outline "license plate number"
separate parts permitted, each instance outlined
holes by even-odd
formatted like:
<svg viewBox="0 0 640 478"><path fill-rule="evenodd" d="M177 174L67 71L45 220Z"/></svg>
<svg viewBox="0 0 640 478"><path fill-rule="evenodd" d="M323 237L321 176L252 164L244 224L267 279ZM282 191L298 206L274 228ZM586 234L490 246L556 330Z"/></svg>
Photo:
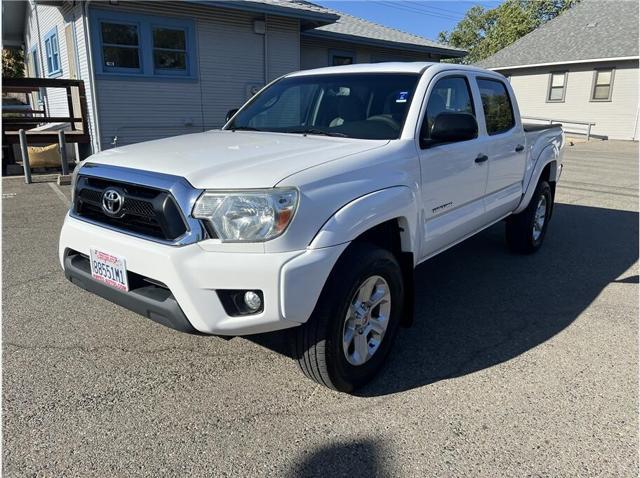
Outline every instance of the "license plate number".
<svg viewBox="0 0 640 478"><path fill-rule="evenodd" d="M116 289L123 291L129 291L127 276L125 258L117 256L95 249L90 249L90 255L91 273L93 278Z"/></svg>

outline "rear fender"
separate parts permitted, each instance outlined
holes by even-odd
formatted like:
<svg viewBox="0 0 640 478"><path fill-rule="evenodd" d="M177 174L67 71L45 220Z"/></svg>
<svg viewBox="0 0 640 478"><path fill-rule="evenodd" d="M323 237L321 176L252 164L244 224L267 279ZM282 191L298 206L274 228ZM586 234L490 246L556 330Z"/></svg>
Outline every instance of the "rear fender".
<svg viewBox="0 0 640 478"><path fill-rule="evenodd" d="M527 177L525 177L526 185L522 199L518 206L514 212L515 215L526 208L531 200L542 174L546 166L550 164L550 180L554 182L557 181L559 170L558 166L560 154L560 146L554 142L548 145L542 150L530 171L527 182Z"/></svg>

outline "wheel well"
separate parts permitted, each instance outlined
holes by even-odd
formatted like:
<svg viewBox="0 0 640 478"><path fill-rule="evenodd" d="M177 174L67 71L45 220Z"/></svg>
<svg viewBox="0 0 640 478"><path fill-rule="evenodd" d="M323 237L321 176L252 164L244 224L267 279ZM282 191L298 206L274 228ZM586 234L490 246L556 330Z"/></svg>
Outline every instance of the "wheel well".
<svg viewBox="0 0 640 478"><path fill-rule="evenodd" d="M540 181L545 181L549 183L551 190L552 200L552 208L550 214L550 218L553 213L553 204L555 203L556 183L556 171L557 165L556 161L552 161L546 165L541 174Z"/></svg>
<svg viewBox="0 0 640 478"><path fill-rule="evenodd" d="M356 238L352 243L367 242L387 250L394 254L402 269L405 291L404 312L401 324L405 327L409 326L413 323L414 309L414 255L410 250L409 230L402 218L397 218L382 223L366 231Z"/></svg>

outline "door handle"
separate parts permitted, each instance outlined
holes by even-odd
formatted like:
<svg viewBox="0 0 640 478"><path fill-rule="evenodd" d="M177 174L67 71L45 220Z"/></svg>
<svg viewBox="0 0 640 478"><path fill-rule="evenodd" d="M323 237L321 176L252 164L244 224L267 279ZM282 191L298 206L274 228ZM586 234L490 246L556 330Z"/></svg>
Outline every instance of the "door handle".
<svg viewBox="0 0 640 478"><path fill-rule="evenodd" d="M482 163L488 160L489 159L487 155L483 154L480 154L476 157L475 162L478 163Z"/></svg>
<svg viewBox="0 0 640 478"><path fill-rule="evenodd" d="M524 146L519 144L515 148L515 152L522 152L524 150Z"/></svg>

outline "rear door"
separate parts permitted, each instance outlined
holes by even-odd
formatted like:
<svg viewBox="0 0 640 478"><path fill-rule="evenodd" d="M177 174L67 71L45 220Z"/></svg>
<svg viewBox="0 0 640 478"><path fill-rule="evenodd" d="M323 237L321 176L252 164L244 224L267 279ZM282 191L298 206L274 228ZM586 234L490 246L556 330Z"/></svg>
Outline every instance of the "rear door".
<svg viewBox="0 0 640 478"><path fill-rule="evenodd" d="M422 257L426 258L462 239L482 226L484 222L484 199L488 170L486 162L478 159L488 155L486 136L481 135L474 139L433 145L426 147L419 143L419 154L421 169L421 189L423 210L424 230ZM421 121L421 128L417 133L417 138L427 138L436 115L445 112L467 113L476 116L481 109L479 99L472 92L471 79L466 72L452 72L440 73L433 78L428 88Z"/></svg>
<svg viewBox="0 0 640 478"><path fill-rule="evenodd" d="M485 204L487 221L494 221L513 211L519 202L523 191L522 181L524 174L526 153L524 149L525 142L524 133L515 102L512 98L507 85L502 79L478 75L475 79L480 95L482 106L482 114L488 140L488 177Z"/></svg>

